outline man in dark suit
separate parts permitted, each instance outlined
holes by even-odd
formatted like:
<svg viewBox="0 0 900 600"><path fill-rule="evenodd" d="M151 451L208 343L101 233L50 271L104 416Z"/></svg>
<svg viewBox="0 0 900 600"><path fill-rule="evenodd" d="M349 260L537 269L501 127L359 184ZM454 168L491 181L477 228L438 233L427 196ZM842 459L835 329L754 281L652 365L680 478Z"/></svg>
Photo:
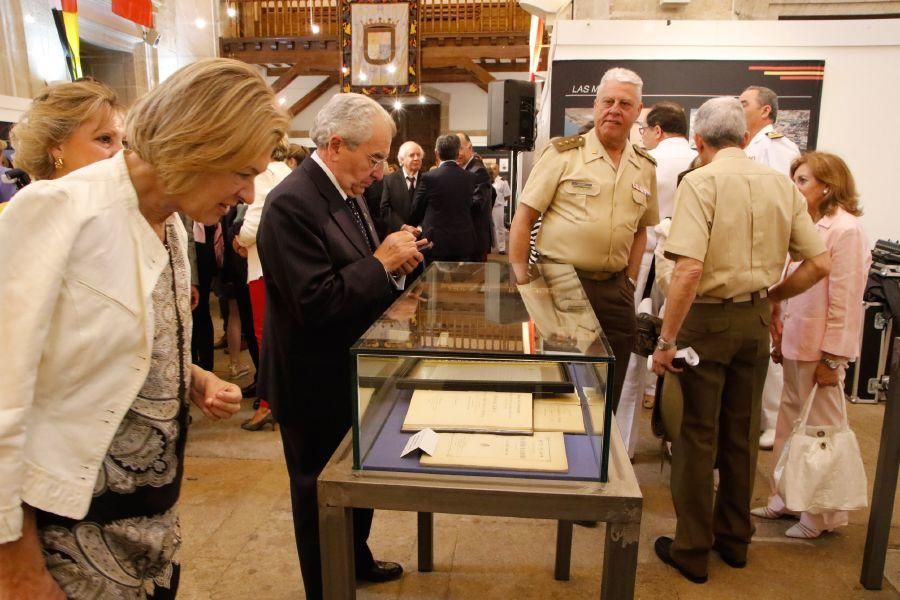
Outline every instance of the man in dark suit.
<svg viewBox="0 0 900 600"><path fill-rule="evenodd" d="M386 176L383 181L383 190L381 198L381 218L387 225L387 232L399 231L403 225L409 223L409 219L412 212L415 192L421 181L420 172L422 165L424 153L422 148L415 141L407 141L401 145L398 151L398 157L401 167L398 171Z"/></svg>
<svg viewBox="0 0 900 600"><path fill-rule="evenodd" d="M380 243L361 195L367 186L382 178L395 126L390 116L373 99L357 94L337 94L318 112L310 133L318 149L268 195L258 234L258 245L265 278L267 309L260 379L281 430L290 481L295 534L307 599L322 599L322 587L316 478L351 426L349 348L391 303L405 276L423 260L414 235L407 231L395 232ZM386 581L400 577L402 570L399 564L375 561L367 544L373 511L355 509L353 523L355 565L357 580Z"/></svg>
<svg viewBox="0 0 900 600"><path fill-rule="evenodd" d="M472 215L477 237L477 247L476 260L485 261L492 245L492 232L493 228L492 219L493 200L495 193L493 189L491 178L481 158L475 153L469 136L464 133L457 133L460 143L460 150L457 162L464 169L476 175L476 187Z"/></svg>
<svg viewBox="0 0 900 600"><path fill-rule="evenodd" d="M409 220L411 225L421 225L422 235L433 244L433 248L425 251L426 261L477 261L477 240L472 215L476 181L475 175L462 169L457 163L460 144L456 135L443 135L436 142L435 152L439 167L422 175L421 183L416 192L413 212Z"/></svg>

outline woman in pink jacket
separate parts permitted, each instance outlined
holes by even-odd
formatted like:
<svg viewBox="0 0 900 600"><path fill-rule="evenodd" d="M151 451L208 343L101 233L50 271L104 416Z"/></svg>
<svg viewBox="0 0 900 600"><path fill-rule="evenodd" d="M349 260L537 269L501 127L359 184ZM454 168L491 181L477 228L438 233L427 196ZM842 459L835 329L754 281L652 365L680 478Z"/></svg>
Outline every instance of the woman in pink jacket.
<svg viewBox="0 0 900 600"><path fill-rule="evenodd" d="M791 168L791 177L808 202L808 210L828 249L832 262L831 274L805 292L783 303L781 318L775 320L775 360L784 362L784 386L776 428L774 455L779 456L814 386L818 385L808 421L809 425L838 425L842 422L843 382L847 362L857 357L862 319L861 303L871 260L870 246L857 217L861 214L854 180L846 164L838 156L822 152L809 152L795 160ZM773 519L790 516L801 519L785 532L788 537L811 539L848 523L848 513L844 511L790 514L778 493L771 496L767 505L750 511L756 516ZM792 263L788 267L789 274L800 263Z"/></svg>

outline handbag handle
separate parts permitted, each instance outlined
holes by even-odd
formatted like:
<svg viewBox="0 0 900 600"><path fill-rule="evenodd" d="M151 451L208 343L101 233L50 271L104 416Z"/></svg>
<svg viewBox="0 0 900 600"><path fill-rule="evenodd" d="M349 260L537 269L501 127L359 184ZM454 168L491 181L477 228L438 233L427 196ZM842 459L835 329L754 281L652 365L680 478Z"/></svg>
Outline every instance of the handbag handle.
<svg viewBox="0 0 900 600"><path fill-rule="evenodd" d="M808 419L814 399L819 387L815 382L806 401L800 416L795 423L794 431L798 430L803 431L807 426ZM841 411L842 421L841 425L843 429L849 429L849 423L846 406L846 399L841 392ZM839 386L833 386L835 390L839 390Z"/></svg>

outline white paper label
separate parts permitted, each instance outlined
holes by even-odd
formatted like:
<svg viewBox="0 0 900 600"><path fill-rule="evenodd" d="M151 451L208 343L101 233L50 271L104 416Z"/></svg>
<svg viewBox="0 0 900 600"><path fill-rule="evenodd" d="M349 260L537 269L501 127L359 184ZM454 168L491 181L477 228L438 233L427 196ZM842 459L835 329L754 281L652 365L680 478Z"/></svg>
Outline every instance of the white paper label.
<svg viewBox="0 0 900 600"><path fill-rule="evenodd" d="M434 454L438 441L438 437L436 432L428 427L412 435L401 454L401 457L405 457L412 452L417 449L421 450L430 456Z"/></svg>

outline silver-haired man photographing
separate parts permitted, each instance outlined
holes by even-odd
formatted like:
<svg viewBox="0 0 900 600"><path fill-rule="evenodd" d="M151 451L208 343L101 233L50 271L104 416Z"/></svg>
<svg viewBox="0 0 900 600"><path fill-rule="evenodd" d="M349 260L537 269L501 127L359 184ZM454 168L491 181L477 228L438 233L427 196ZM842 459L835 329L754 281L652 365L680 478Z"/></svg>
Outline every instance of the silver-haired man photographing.
<svg viewBox="0 0 900 600"><path fill-rule="evenodd" d="M682 428L673 445L671 490L678 519L674 539L660 536L655 545L657 556L694 583L707 581L709 551L714 549L728 566L743 568L754 529L749 516L756 460L761 395L769 358L769 323L780 302L805 290L830 272L830 258L808 214L806 201L787 177L748 158L742 150L749 138L741 103L731 96L708 100L696 113L694 141L704 166L687 174L678 188L671 231L665 245L665 255L676 262L668 293L665 317L653 362L654 371L660 375L670 370L678 379L684 396ZM672 365L677 347L692 347L700 357L700 364L679 369ZM787 252L803 264L778 286ZM713 468L717 465L721 476L717 492L713 488Z"/></svg>
<svg viewBox="0 0 900 600"><path fill-rule="evenodd" d="M306 596L309 600L322 599L322 588L316 478L351 426L350 374L349 348L393 301L405 278L423 259L418 247L427 243L407 231L397 231L380 242L361 196L365 188L381 178L396 129L391 116L372 99L358 94L337 94L318 112L310 133L317 150L268 195L257 238L265 278L267 305L260 382L282 431L282 439L290 480L295 533ZM353 530L356 579L377 582L399 578L401 565L374 560L367 544L373 511L354 509Z"/></svg>

